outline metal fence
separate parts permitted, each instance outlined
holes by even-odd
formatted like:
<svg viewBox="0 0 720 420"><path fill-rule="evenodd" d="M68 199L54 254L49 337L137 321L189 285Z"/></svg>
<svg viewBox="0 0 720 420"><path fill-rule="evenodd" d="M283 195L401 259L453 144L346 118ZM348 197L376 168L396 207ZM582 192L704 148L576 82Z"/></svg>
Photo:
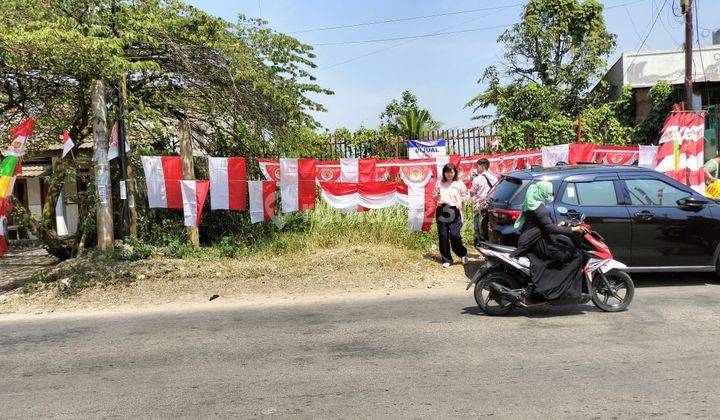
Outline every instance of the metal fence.
<svg viewBox="0 0 720 420"><path fill-rule="evenodd" d="M408 158L408 148L406 139L396 139L390 140L379 138L363 144L354 144L343 138L331 136L327 152L322 154L319 158L329 160L334 160L342 158L361 158L366 157L393 158L397 159ZM448 154L470 155L481 153L489 149L491 144L499 139L493 126L458 129L436 130L424 133L417 139L422 141L444 139L446 140Z"/></svg>

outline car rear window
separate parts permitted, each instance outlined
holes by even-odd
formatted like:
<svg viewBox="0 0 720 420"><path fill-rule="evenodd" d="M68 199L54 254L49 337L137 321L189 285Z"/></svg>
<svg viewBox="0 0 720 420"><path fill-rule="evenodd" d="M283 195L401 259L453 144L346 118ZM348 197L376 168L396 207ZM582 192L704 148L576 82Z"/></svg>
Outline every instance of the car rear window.
<svg viewBox="0 0 720 420"><path fill-rule="evenodd" d="M526 188L532 181L528 179L521 179L510 177L504 177L495 188L492 194L492 202L494 203L503 205L513 209L517 208L519 209L524 198Z"/></svg>

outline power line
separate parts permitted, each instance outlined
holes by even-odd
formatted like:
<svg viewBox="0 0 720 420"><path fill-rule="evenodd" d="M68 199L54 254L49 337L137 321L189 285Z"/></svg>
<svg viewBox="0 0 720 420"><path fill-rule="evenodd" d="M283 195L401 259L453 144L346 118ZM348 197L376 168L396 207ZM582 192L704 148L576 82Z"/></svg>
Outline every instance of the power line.
<svg viewBox="0 0 720 420"><path fill-rule="evenodd" d="M445 32L438 32L427 34L408 36L385 38L363 40L351 41L345 41L325 43L314 43L313 46L323 46L346 45L392 41L424 38L454 34L474 32L488 30L504 28L511 26L511 24L504 25L499 25L487 27Z"/></svg>
<svg viewBox="0 0 720 420"><path fill-rule="evenodd" d="M644 46L647 39L652 32L662 12L667 4L668 0L664 0L664 1L655 18L652 23L649 30L646 35L643 39L640 45L636 50L636 55L634 55L632 60L625 73L625 75L633 65L638 53L641 51Z"/></svg>
<svg viewBox="0 0 720 420"><path fill-rule="evenodd" d="M390 23L425 19L429 18L471 13L494 10L503 10L520 6L524 3L517 3L509 5L464 10L456 11L419 16L407 17L365 22L353 24L335 26L315 28L288 32L288 34L294 34L315 32L340 29L347 28L351 28L367 26Z"/></svg>

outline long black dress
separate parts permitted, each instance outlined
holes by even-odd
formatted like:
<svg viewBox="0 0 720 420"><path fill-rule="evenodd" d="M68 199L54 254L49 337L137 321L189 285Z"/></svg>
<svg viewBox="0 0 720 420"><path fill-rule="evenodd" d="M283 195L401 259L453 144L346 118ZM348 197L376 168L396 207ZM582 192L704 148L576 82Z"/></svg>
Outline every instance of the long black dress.
<svg viewBox="0 0 720 420"><path fill-rule="evenodd" d="M554 223L547 208L542 204L534 211L525 212L526 219L521 229L518 248L510 255L514 257L525 256L530 260L530 270L534 287L532 292L549 300L579 298L582 292L581 271L582 258L572 240L568 237L572 231L570 227L560 227Z"/></svg>

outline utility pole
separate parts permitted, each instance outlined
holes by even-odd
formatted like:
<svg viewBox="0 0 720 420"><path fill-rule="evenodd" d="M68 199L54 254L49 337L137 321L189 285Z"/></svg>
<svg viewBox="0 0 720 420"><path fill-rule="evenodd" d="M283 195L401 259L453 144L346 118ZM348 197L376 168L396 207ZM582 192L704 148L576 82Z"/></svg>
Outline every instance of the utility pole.
<svg viewBox="0 0 720 420"><path fill-rule="evenodd" d="M692 6L692 0L682 0L682 8L685 18L685 86L686 106L686 110L693 111L693 77L692 64L693 42L693 29Z"/></svg>
<svg viewBox="0 0 720 420"><path fill-rule="evenodd" d="M187 120L181 120L179 123L180 152L182 160L183 180L195 180L192 150L192 142L190 128L189 124ZM196 250L199 249L199 229L195 226L187 226L187 233L191 243Z"/></svg>
<svg viewBox="0 0 720 420"><path fill-rule="evenodd" d="M106 118L105 85L103 81L97 80L93 82L92 94L93 124L93 155L95 179L98 197L97 218L97 236L98 248L102 251L112 250L114 241L110 169L107 153L108 147L107 123Z"/></svg>

